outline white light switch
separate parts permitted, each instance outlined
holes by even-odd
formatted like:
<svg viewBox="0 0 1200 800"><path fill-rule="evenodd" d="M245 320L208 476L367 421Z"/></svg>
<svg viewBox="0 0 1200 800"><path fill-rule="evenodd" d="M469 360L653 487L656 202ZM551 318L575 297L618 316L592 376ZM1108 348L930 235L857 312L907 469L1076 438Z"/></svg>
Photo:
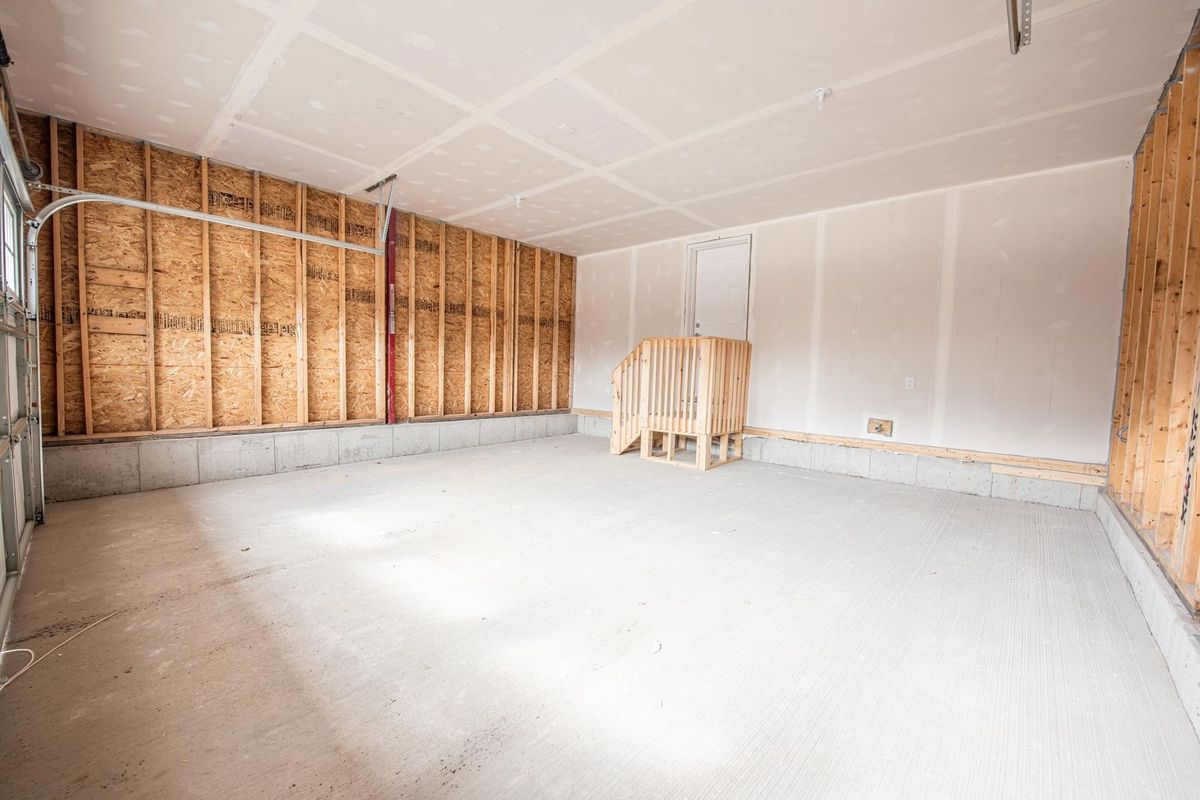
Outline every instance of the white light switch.
<svg viewBox="0 0 1200 800"><path fill-rule="evenodd" d="M905 386L906 390L911 390L915 389L915 377L906 377L905 382Z"/></svg>

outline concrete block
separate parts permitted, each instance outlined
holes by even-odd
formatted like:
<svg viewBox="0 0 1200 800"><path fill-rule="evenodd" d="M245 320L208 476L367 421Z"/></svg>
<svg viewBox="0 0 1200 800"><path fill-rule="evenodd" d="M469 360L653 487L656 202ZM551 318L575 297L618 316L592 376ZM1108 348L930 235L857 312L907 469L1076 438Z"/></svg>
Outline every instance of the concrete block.
<svg viewBox="0 0 1200 800"><path fill-rule="evenodd" d="M1181 701L1194 729L1200 734L1200 626L1179 598L1174 589L1106 492L1097 492L1096 513L1152 635L1165 660Z"/></svg>
<svg viewBox="0 0 1200 800"><path fill-rule="evenodd" d="M338 464L339 453L338 431L333 429L311 430L275 434L275 454L276 472L283 472Z"/></svg>
<svg viewBox="0 0 1200 800"><path fill-rule="evenodd" d="M140 486L141 491L189 485L199 483L198 452L197 440L192 438L184 439L169 439L146 441L138 443Z"/></svg>
<svg viewBox="0 0 1200 800"><path fill-rule="evenodd" d="M502 418L484 418L479 420L480 426L479 445L488 445L511 442L515 441L516 427L515 419L510 417Z"/></svg>
<svg viewBox="0 0 1200 800"><path fill-rule="evenodd" d="M871 451L867 449L818 443L811 443L811 469L830 473L860 477L867 477L869 473Z"/></svg>
<svg viewBox="0 0 1200 800"><path fill-rule="evenodd" d="M271 474L275 472L275 433L260 433L245 435L208 437L197 439L199 475L200 482L210 482Z"/></svg>
<svg viewBox="0 0 1200 800"><path fill-rule="evenodd" d="M870 464L868 477L874 480L878 480L912 485L916 483L917 469L917 455L894 453L880 450L870 450Z"/></svg>
<svg viewBox="0 0 1200 800"><path fill-rule="evenodd" d="M990 495L992 475L990 464L984 464L947 458L921 456L917 458L916 485L925 487L952 491L986 497Z"/></svg>
<svg viewBox="0 0 1200 800"><path fill-rule="evenodd" d="M760 453L760 460L766 463L798 468L811 468L811 443L774 438L763 438Z"/></svg>
<svg viewBox="0 0 1200 800"><path fill-rule="evenodd" d="M394 457L435 452L439 449L439 441L440 425L435 423L407 423L393 426L393 443Z"/></svg>
<svg viewBox="0 0 1200 800"><path fill-rule="evenodd" d="M597 417L585 418L589 419L591 428L589 435L600 437L609 440L612 438L613 428L612 420L608 418Z"/></svg>
<svg viewBox="0 0 1200 800"><path fill-rule="evenodd" d="M458 420L439 423L441 429L440 434L439 449L443 451L479 446L481 438L479 420Z"/></svg>
<svg viewBox="0 0 1200 800"><path fill-rule="evenodd" d="M360 427L337 429L339 453L338 457L339 463L347 463L388 458L393 456L393 433L386 425Z"/></svg>
<svg viewBox="0 0 1200 800"><path fill-rule="evenodd" d="M1088 511L1096 511L1098 506L1101 487L1093 485L1081 485L1080 509Z"/></svg>
<svg viewBox="0 0 1200 800"><path fill-rule="evenodd" d="M112 444L90 444L46 447L44 451L44 475L47 500L53 502L136 492L140 489L137 443L116 443Z"/></svg>
<svg viewBox="0 0 1200 800"><path fill-rule="evenodd" d="M571 414L558 414L546 416L547 436L552 436L567 435L576 433L577 424L575 415Z"/></svg>
<svg viewBox="0 0 1200 800"><path fill-rule="evenodd" d="M1050 480L999 474L993 474L991 497L1022 501L1067 508L1077 509L1081 507L1082 488L1079 484Z"/></svg>
<svg viewBox="0 0 1200 800"><path fill-rule="evenodd" d="M743 438L743 460L762 461L762 450L765 439L761 437L750 437L748 436Z"/></svg>
<svg viewBox="0 0 1200 800"><path fill-rule="evenodd" d="M515 437L517 441L541 438L546 437L546 417L541 415L533 415L515 417L516 423L516 432Z"/></svg>

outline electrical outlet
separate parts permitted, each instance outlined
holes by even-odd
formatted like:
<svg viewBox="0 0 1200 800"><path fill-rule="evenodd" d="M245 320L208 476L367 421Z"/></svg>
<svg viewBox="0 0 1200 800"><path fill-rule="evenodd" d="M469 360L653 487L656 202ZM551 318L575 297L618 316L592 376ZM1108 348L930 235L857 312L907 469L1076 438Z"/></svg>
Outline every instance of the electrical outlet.
<svg viewBox="0 0 1200 800"><path fill-rule="evenodd" d="M905 382L905 390L915 390L915 377L906 377Z"/></svg>
<svg viewBox="0 0 1200 800"><path fill-rule="evenodd" d="M893 421L889 420L873 418L868 418L867 432L871 434L880 435L890 437L893 435Z"/></svg>

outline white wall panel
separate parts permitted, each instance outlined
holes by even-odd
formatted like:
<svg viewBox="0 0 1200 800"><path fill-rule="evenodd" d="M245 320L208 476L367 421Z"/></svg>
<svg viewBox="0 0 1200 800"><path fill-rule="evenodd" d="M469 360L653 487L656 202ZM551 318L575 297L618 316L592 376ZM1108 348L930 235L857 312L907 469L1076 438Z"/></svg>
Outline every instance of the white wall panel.
<svg viewBox="0 0 1200 800"><path fill-rule="evenodd" d="M576 278L576 332L573 401L580 408L609 409L612 401L610 377L612 370L629 351L630 313L630 292L632 275L633 251L627 250L590 257L579 261Z"/></svg>
<svg viewBox="0 0 1200 800"><path fill-rule="evenodd" d="M753 426L866 439L865 416L893 418L896 441L1087 462L1105 461L1115 368L1131 179L1128 160L1122 159L959 187L580 258L576 406L609 409L609 372L637 341L650 335L672 335L680 329L688 243L725 235L753 234L750 330L754 346L748 420Z"/></svg>

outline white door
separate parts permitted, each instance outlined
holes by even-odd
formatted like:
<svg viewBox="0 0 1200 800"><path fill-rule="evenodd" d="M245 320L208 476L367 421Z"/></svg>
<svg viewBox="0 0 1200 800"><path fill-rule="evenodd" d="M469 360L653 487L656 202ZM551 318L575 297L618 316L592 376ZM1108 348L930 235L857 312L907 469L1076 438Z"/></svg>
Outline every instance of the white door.
<svg viewBox="0 0 1200 800"><path fill-rule="evenodd" d="M750 237L741 237L727 242L698 244L693 252L694 274L693 335L714 336L745 340L747 336L747 322L750 264Z"/></svg>

